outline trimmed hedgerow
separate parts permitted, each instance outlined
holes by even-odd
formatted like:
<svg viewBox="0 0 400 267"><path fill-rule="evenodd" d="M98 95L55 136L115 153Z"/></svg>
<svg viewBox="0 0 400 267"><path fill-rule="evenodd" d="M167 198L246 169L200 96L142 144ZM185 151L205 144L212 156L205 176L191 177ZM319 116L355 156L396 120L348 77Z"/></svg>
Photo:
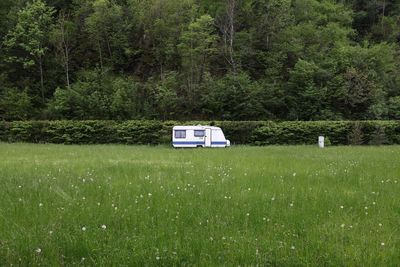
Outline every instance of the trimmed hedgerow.
<svg viewBox="0 0 400 267"><path fill-rule="evenodd" d="M93 120L89 121L20 121L10 122L0 121L0 140L7 142L57 143L70 144L104 144L109 143L132 144L159 144L171 142L171 133L174 125L212 125L221 127L232 144L248 144L261 145L284 144L316 144L319 136L326 136L332 145L387 144L400 144L400 121L287 121L283 122L261 121L190 121L186 122L146 120L138 120L118 122L114 121L102 121Z"/></svg>

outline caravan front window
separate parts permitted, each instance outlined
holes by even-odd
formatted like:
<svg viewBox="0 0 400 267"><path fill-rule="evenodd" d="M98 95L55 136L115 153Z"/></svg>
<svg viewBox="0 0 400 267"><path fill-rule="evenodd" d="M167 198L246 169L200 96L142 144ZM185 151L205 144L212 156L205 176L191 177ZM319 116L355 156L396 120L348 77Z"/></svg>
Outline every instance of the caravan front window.
<svg viewBox="0 0 400 267"><path fill-rule="evenodd" d="M175 138L186 138L186 130L175 130Z"/></svg>
<svg viewBox="0 0 400 267"><path fill-rule="evenodd" d="M204 132L206 131L202 130L194 130L194 136L197 137L204 137L205 133Z"/></svg>

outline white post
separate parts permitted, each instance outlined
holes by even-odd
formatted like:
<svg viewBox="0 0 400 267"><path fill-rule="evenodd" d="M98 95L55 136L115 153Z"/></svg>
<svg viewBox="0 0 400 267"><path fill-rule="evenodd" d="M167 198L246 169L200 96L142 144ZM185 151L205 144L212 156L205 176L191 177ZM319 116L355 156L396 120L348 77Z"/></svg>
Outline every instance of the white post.
<svg viewBox="0 0 400 267"><path fill-rule="evenodd" d="M324 148L324 136L319 136L318 140L319 146L320 148Z"/></svg>

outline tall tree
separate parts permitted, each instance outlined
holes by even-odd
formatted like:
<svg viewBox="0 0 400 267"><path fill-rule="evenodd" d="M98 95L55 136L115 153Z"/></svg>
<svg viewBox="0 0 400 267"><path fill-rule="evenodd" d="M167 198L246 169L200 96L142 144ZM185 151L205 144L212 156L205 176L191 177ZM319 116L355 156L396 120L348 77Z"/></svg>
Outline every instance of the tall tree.
<svg viewBox="0 0 400 267"><path fill-rule="evenodd" d="M212 55L216 53L216 44L217 36L214 32L213 19L210 15L204 15L194 21L189 25L187 30L182 33L181 38L181 42L178 46L181 52L182 58L182 67L186 77L187 87L187 94L190 106L193 106L197 93L199 85L203 82L205 72L208 70L210 59Z"/></svg>
<svg viewBox="0 0 400 267"><path fill-rule="evenodd" d="M122 6L113 1L107 0L95 0L92 4L92 8L93 12L86 18L86 26L93 45L97 48L99 55L100 68L103 69L106 61L111 63L111 66L117 62L115 54L118 53L126 47L126 39L123 37L127 34L124 29L125 23L123 19L123 13Z"/></svg>
<svg viewBox="0 0 400 267"><path fill-rule="evenodd" d="M235 22L237 10L237 4L238 0L224 0L223 5L223 10L218 18L217 25L222 35L223 47L226 60L229 66L230 71L235 78L237 69L237 64L235 58L234 52L235 30Z"/></svg>
<svg viewBox="0 0 400 267"><path fill-rule="evenodd" d="M53 16L55 10L51 7L47 6L46 3L39 0L35 0L31 3L28 3L26 7L18 12L18 20L16 26L8 32L4 42L9 51L8 61L12 61L22 63L24 68L28 68L37 65L40 73L40 87L42 102L45 103L44 82L44 71L43 64L45 55L49 49L48 45L50 29L52 24Z"/></svg>
<svg viewBox="0 0 400 267"><path fill-rule="evenodd" d="M59 60L65 71L67 87L70 88L70 71L71 51L75 44L75 36L73 36L76 30L76 26L69 20L70 15L64 10L60 10L57 21L53 29L51 36L51 40L53 44L56 48L58 52L59 56Z"/></svg>

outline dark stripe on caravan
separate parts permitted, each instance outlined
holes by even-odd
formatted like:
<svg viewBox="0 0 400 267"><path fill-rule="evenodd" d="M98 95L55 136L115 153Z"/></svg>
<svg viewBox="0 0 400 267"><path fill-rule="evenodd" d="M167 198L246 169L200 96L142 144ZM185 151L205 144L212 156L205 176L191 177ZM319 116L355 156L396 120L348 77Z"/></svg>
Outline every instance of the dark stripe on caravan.
<svg viewBox="0 0 400 267"><path fill-rule="evenodd" d="M211 145L225 145L228 143L226 141L223 141L219 142L211 142Z"/></svg>
<svg viewBox="0 0 400 267"><path fill-rule="evenodd" d="M198 141L181 141L179 142L173 142L174 145L204 145L205 143L206 142Z"/></svg>

